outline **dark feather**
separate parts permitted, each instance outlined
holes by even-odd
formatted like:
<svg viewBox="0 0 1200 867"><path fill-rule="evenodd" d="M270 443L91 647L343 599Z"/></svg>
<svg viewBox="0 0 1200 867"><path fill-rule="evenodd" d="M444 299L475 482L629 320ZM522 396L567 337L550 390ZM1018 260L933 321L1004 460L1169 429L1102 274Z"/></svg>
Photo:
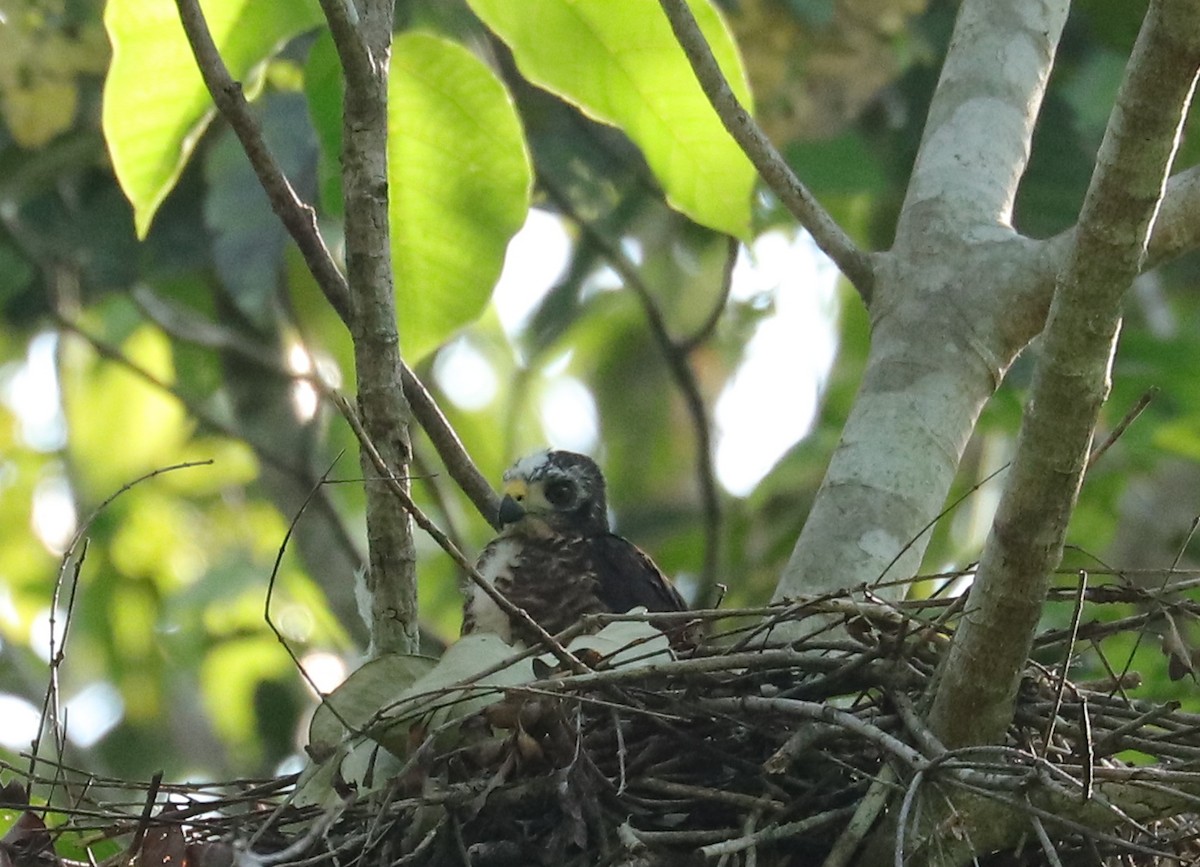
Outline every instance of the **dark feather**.
<svg viewBox="0 0 1200 867"><path fill-rule="evenodd" d="M685 611L687 606L678 592L646 553L622 537L609 533L590 539L595 572L598 580L597 593L607 610L621 613L643 605L648 611Z"/></svg>

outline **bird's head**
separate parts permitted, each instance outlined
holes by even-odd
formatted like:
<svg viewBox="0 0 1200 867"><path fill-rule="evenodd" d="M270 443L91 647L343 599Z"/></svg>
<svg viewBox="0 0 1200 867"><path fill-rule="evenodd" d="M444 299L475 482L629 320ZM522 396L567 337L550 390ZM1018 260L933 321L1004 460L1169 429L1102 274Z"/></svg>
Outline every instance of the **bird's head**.
<svg viewBox="0 0 1200 867"><path fill-rule="evenodd" d="M522 458L504 473L499 518L501 525L523 535L594 535L609 531L604 479L596 463L586 455L560 450L544 450Z"/></svg>

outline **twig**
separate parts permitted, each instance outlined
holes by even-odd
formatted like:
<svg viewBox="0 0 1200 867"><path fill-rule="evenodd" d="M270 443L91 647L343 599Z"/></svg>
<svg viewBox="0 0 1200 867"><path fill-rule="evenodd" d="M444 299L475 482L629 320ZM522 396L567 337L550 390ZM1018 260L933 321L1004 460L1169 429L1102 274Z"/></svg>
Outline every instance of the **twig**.
<svg viewBox="0 0 1200 867"><path fill-rule="evenodd" d="M754 165L763 179L785 206L809 232L817 244L834 262L856 288L865 303L870 303L874 281L874 271L870 258L860 250L797 177L752 117L740 103L722 72L685 0L660 0L660 4L704 91L723 124Z"/></svg>
<svg viewBox="0 0 1200 867"><path fill-rule="evenodd" d="M250 442L256 452L263 460L282 472L300 480L307 475L287 457L279 454L266 445L251 442L244 432L207 411L201 404L187 397L171 385L131 359L117 347L83 329L78 323L61 315L55 315L55 321L61 328L82 338L102 357L119 365L160 391L175 398L191 416L206 428L232 439Z"/></svg>
<svg viewBox="0 0 1200 867"><path fill-rule="evenodd" d="M342 455L340 452L334 460L313 486L294 514L276 552L276 557L269 576L267 590L265 595L263 616L266 623L291 660L296 669L315 694L320 697L337 719L349 731L354 730L342 717L336 706L331 702L324 702L324 694L309 674L281 631L275 623L271 614L271 604L276 583L284 554L297 526L307 507L323 486Z"/></svg>
<svg viewBox="0 0 1200 867"><path fill-rule="evenodd" d="M307 382L325 398L329 398L330 386L317 372L303 373L288 369L274 356L225 328L168 303L144 287L133 289L133 298L140 311L170 336L203 347L229 353L288 379ZM452 478L490 524L498 529L498 499L488 482L471 460L452 427L442 414L440 408L417 376L405 365L401 368L402 384L414 413ZM254 446L279 469L294 473L292 467L260 443ZM162 386L184 403L188 410L207 424L202 408L188 401L166 386ZM95 340L72 324L71 329L90 341ZM242 436L234 431L230 436ZM342 526L340 534L346 536Z"/></svg>
<svg viewBox="0 0 1200 867"><path fill-rule="evenodd" d="M450 475L471 501L481 516L496 530L500 527L498 515L499 499L489 483L471 459L456 433L423 383L407 365L403 364L401 368L401 381L412 412L430 440Z"/></svg>
<svg viewBox="0 0 1200 867"><path fill-rule="evenodd" d="M64 573L77 540L73 539L64 556L56 580L52 597L48 621L49 629L49 675L41 709L38 728L30 750L30 774L40 759L41 740L46 731L48 721L55 742L57 765L61 766L64 757L66 722L59 703L60 690L59 673L65 658L65 647L73 612L81 569L87 553L87 540L83 539L79 555L72 564L69 599L65 615L61 644L56 641L58 603L63 585ZM57 772L51 787L59 784L60 780Z"/></svg>
<svg viewBox="0 0 1200 867"><path fill-rule="evenodd" d="M951 513L962 503L977 492L990 481L1009 468L1011 462L1006 462L974 484L967 490L957 497L930 520L910 539L905 544L880 572L875 582L877 586L894 566L923 535L931 530L945 517ZM918 579L902 579L905 583Z"/></svg>
<svg viewBox="0 0 1200 867"><path fill-rule="evenodd" d="M847 712L821 703L790 699L744 696L735 698L700 699L698 703L701 708L722 711L776 712L787 716L820 721L839 726L851 733L861 737L915 769L923 768L928 762L919 752L894 736L867 722Z"/></svg>
<svg viewBox="0 0 1200 867"><path fill-rule="evenodd" d="M418 449L414 443L412 462L414 470L413 478L420 481L440 519L441 525L445 527L446 536L461 550L468 548L457 526L455 516L435 472L424 453L424 449Z"/></svg>
<svg viewBox="0 0 1200 867"><path fill-rule="evenodd" d="M904 854L905 844L908 834L909 820L916 797L925 777L925 770L919 770L913 777L905 793L896 823L896 829L894 851L894 867L904 867L905 859Z"/></svg>
<svg viewBox="0 0 1200 867"><path fill-rule="evenodd" d="M686 355L696 349L711 337L724 313L731 293L733 273L737 262L740 245L736 238L730 237L727 242L727 251L717 298L713 302L709 315L693 333L684 338L677 339L674 344L676 351Z"/></svg>
<svg viewBox="0 0 1200 867"><path fill-rule="evenodd" d="M799 836L844 819L853 813L854 807L844 807L819 813L795 822L771 826L750 834L701 847L700 851L707 858L735 853L762 844Z"/></svg>
<svg viewBox="0 0 1200 867"><path fill-rule="evenodd" d="M843 867L850 862L854 854L859 848L889 801L896 786L897 773L891 764L885 764L875 776L866 793L855 807L849 820L822 863L822 867Z"/></svg>
<svg viewBox="0 0 1200 867"><path fill-rule="evenodd" d="M1049 837L1040 818L1036 815L1031 815L1030 820L1043 851L1051 867L1063 867L1062 862L1053 843Z"/></svg>
<svg viewBox="0 0 1200 867"><path fill-rule="evenodd" d="M137 857L139 853L147 831L162 780L163 772L158 770L152 777L147 788L144 800L143 809L131 842L125 850L125 863L140 861Z"/></svg>
<svg viewBox="0 0 1200 867"><path fill-rule="evenodd" d="M31 747L29 775L33 775L36 763L41 760L38 754L48 712L53 723L53 728L59 752L58 767L62 766L62 751L64 743L58 724L59 716L57 699L59 670L65 660L65 648L76 601L81 567L86 557L87 547L86 534L95 520L112 502L135 486L163 474L177 470L211 465L213 460L205 460L184 462L152 470L123 485L105 499L81 522L64 551L53 591L49 616L49 643L50 676L43 701L41 722ZM69 565L71 569L70 588L61 639L56 636L56 620L59 600Z"/></svg>
<svg viewBox="0 0 1200 867"><path fill-rule="evenodd" d="M1047 756L1050 751L1056 723L1068 681L1067 677L1075 647L1082 615L1082 611L1087 587L1088 573L1084 570L1078 570L1078 585L1076 599L1068 632L1067 645L1055 688L1054 704L1048 717L1048 722L1043 737L1043 757Z"/></svg>
<svg viewBox="0 0 1200 867"><path fill-rule="evenodd" d="M1094 793L1095 749L1091 716L1088 700L1086 694L1080 694L1078 703L1080 720L1079 724L1081 733L1080 742L1082 773L1082 800L1086 802L1092 799Z"/></svg>
<svg viewBox="0 0 1200 867"><path fill-rule="evenodd" d="M1089 472L1095 464L1124 433L1127 429L1142 413L1161 390L1156 386L1146 390L1134 405L1125 415L1104 441L1093 449L1089 456L1087 468Z"/></svg>
<svg viewBox="0 0 1200 867"><path fill-rule="evenodd" d="M898 692L889 692L888 696L908 732L924 754L931 758L937 758L944 755L947 751L944 745L940 743L920 717L910 698L906 694Z"/></svg>
<svg viewBox="0 0 1200 867"><path fill-rule="evenodd" d="M778 800L710 787L686 784L650 777L639 780L637 786L665 794L723 803L745 809L759 810L768 809L778 812L785 808L785 804Z"/></svg>

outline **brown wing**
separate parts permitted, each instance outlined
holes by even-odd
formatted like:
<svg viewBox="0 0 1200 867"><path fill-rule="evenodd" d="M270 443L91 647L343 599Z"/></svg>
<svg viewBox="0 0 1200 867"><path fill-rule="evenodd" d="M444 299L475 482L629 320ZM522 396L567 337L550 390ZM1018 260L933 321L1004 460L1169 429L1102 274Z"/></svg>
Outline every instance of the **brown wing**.
<svg viewBox="0 0 1200 867"><path fill-rule="evenodd" d="M598 582L597 595L608 610L619 614L641 605L650 611L676 611L687 610L687 605L674 587L648 555L627 540L614 534L606 534L591 538L593 563Z"/></svg>

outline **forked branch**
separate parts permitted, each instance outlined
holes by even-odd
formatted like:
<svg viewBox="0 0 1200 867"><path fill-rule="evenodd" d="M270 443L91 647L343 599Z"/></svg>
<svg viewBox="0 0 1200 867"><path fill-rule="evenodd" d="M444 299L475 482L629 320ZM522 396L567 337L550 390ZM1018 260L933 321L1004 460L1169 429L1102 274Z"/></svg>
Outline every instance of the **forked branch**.
<svg viewBox="0 0 1200 867"><path fill-rule="evenodd" d="M1016 691L1046 594L1049 577L1061 558L1067 523L1075 504L1099 412L1108 392L1110 366L1119 326L1121 298L1143 266L1147 245L1200 66L1200 6L1190 0L1153 0L1146 15L1102 143L1072 245L1062 266L1044 335L1042 352L1006 487L970 595L968 608L947 661L931 715L932 730L950 747L997 742L1002 737L1012 717Z"/></svg>

